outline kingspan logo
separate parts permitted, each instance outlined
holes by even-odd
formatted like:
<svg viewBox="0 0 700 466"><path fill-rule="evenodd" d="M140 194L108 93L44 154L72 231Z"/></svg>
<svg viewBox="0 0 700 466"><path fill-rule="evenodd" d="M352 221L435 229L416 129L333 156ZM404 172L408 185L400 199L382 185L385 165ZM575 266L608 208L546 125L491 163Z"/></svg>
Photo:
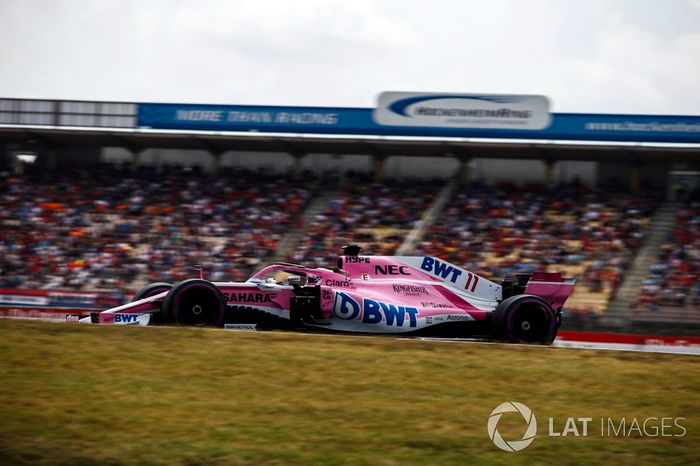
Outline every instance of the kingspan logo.
<svg viewBox="0 0 700 466"><path fill-rule="evenodd" d="M523 404L518 402L510 401L501 404L494 409L489 417L487 425L488 436L499 449L510 452L515 452L523 450L533 442L537 432L537 420L532 410ZM521 439L517 440L506 441L501 435L497 428L502 415L509 412L517 412L521 414L527 424L527 427Z"/></svg>
<svg viewBox="0 0 700 466"><path fill-rule="evenodd" d="M549 103L545 96L527 95L489 95L455 94L421 94L397 92L387 92L380 95L378 106L374 113L374 120L382 125L435 127L447 128L542 129L548 126L550 121Z"/></svg>

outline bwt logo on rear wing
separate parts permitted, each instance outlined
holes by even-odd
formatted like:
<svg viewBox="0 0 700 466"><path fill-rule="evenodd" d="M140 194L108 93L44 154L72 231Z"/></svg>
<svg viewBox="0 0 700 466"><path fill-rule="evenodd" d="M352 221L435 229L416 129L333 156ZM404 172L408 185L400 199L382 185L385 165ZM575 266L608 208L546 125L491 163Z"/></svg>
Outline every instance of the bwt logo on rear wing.
<svg viewBox="0 0 700 466"><path fill-rule="evenodd" d="M425 256L427 257L400 257L396 260L405 263L418 270L430 276L444 282L448 285L460 291L465 291L483 298L497 300L501 298L501 286L484 278L441 259Z"/></svg>

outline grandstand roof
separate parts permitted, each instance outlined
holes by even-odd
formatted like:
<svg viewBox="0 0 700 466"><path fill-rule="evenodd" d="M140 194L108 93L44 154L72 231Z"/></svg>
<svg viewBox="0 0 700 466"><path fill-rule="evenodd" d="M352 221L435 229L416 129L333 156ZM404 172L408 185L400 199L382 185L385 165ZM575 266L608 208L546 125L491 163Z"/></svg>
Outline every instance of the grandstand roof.
<svg viewBox="0 0 700 466"><path fill-rule="evenodd" d="M192 149L219 153L234 151L284 152L294 154L367 154L379 157L399 156L417 156L598 161L607 160L637 162L663 161L694 162L700 160L700 116L564 114L553 113L548 127L540 130L484 129L395 126L375 123L371 108L289 107L74 101L19 99L0 99L0 143L11 144L18 148L37 146L54 147L88 146L99 147L124 147L134 152L152 148ZM204 117L209 115L226 116L217 120Z"/></svg>
<svg viewBox="0 0 700 466"><path fill-rule="evenodd" d="M147 130L50 128L25 126L21 127L0 127L0 142L58 147L79 146L124 147L132 151L138 151L150 148L162 148L204 150L214 153L238 151L284 152L294 154L318 153L337 154L364 154L378 156L442 156L519 159L578 160L589 161L612 160L626 162L678 161L697 162L700 158L700 148L675 145L657 146L634 144L591 143L583 144L579 143L548 141L529 141L475 140L435 138L362 137L244 133L225 133Z"/></svg>

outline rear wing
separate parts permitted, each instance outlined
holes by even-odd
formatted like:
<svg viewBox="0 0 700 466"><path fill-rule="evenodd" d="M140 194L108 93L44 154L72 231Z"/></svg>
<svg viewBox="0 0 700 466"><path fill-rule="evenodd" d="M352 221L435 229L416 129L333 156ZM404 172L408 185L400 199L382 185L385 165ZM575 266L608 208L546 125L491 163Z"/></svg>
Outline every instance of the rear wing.
<svg viewBox="0 0 700 466"><path fill-rule="evenodd" d="M561 309L566 301L573 291L575 284L575 279L563 278L560 273L538 272L534 272L531 276L525 289L525 293L540 296L549 302L555 310Z"/></svg>

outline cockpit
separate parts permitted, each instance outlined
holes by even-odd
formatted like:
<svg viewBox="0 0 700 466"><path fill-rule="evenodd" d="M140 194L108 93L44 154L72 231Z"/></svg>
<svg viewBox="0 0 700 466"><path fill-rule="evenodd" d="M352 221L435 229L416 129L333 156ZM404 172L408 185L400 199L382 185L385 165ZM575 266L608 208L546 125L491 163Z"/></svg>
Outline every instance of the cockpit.
<svg viewBox="0 0 700 466"><path fill-rule="evenodd" d="M279 269L281 270L272 270L260 276L254 277L261 280L262 283L272 285L278 285L291 286L293 285L304 286L309 283L309 277L303 272Z"/></svg>

